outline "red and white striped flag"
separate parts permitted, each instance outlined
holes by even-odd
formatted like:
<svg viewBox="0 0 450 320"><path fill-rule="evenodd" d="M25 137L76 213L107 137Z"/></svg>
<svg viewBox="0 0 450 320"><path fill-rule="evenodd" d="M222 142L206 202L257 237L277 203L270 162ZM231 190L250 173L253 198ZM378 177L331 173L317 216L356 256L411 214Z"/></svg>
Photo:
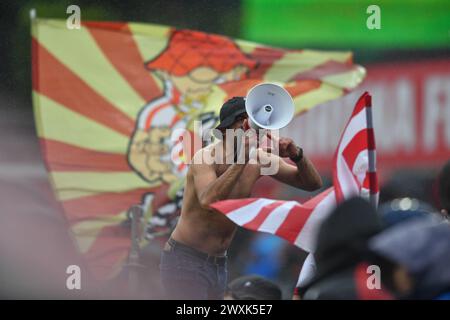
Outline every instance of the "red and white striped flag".
<svg viewBox="0 0 450 320"><path fill-rule="evenodd" d="M334 157L333 181L336 197L336 201L340 202L353 196L358 194L369 199L375 207L376 206L379 191L376 173L375 154L375 141L372 121L371 102L371 97L366 91L359 99L344 130Z"/></svg>
<svg viewBox="0 0 450 320"><path fill-rule="evenodd" d="M359 99L341 137L334 159L333 178L333 186L324 191L313 198L302 204L295 201L281 201L263 198L234 199L217 202L211 206L221 212L238 225L251 230L272 233L309 252L314 252L317 233L321 224L336 206L340 202L351 197L359 195L367 198L376 206L378 191L378 186L375 168L375 143L371 112L371 97L366 91Z"/></svg>

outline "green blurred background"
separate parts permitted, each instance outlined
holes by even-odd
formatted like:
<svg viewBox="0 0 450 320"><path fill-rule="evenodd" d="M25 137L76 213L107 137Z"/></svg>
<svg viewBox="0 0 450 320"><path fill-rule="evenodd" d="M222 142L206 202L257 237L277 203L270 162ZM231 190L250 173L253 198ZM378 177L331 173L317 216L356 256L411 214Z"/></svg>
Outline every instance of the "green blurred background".
<svg viewBox="0 0 450 320"><path fill-rule="evenodd" d="M356 61L363 64L376 61L405 60L440 57L448 57L450 45L450 0L384 0L375 2L367 0L352 1L348 0L274 0L153 0L149 1L135 0L122 1L118 0L103 1L99 0L60 1L42 0L5 0L0 2L0 90L11 90L21 98L30 99L30 38L29 9L36 8L38 17L67 19L66 8L73 3L81 6L81 20L95 20L134 21L170 25L181 28L187 28L222 34L266 44L291 48L352 49L356 54ZM381 30L369 30L366 26L367 17L366 8L373 3L381 7Z"/></svg>
<svg viewBox="0 0 450 320"><path fill-rule="evenodd" d="M327 0L323 1L305 0L286 0L282 1L260 0L243 0L242 15L242 35L246 38L268 43L294 47L305 45L324 48L337 48L356 49L360 48L381 49L429 49L445 47L449 45L450 16L450 2L446 0L383 0L379 1L365 0L354 1L350 0ZM366 19L371 14L366 14L367 8L373 4L379 5L382 24L380 30L371 30L366 27Z"/></svg>

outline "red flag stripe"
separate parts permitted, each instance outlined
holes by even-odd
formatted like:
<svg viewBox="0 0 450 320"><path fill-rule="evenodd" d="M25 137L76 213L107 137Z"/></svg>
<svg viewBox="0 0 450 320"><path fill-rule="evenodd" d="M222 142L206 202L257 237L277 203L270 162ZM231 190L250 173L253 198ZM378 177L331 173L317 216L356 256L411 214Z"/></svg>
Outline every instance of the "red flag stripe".
<svg viewBox="0 0 450 320"><path fill-rule="evenodd" d="M127 23L121 22L101 21L84 21L83 20L82 25L91 28L95 28L108 29L117 32L124 32L128 33L129 32Z"/></svg>
<svg viewBox="0 0 450 320"><path fill-rule="evenodd" d="M234 96L246 96L249 89L256 85L260 83L268 69L270 69L276 61L280 59L285 55L286 51L284 50L270 48L256 47L248 56L249 58L259 62L258 63L255 69L248 71L246 76L242 79L238 81L230 82L218 86L225 91L227 95L225 100L230 98Z"/></svg>
<svg viewBox="0 0 450 320"><path fill-rule="evenodd" d="M327 76L351 71L358 68L350 63L346 63L338 62L334 60L329 60L309 70L301 72L293 76L290 80L291 81L305 80L312 79L318 79Z"/></svg>
<svg viewBox="0 0 450 320"><path fill-rule="evenodd" d="M37 52L39 63L39 74L35 76L35 80L33 84L33 89L60 104L76 112L108 127L129 137L133 130L134 122L131 118L111 104L104 98L97 93L85 82L63 64L45 48L41 46L33 37L32 44L34 47L33 51ZM71 91L64 87L66 83L71 83Z"/></svg>
<svg viewBox="0 0 450 320"><path fill-rule="evenodd" d="M253 87L260 83L260 80L250 79L252 80L244 80L236 82L231 82L220 85L221 89L225 91L227 95L226 100L235 96L246 96L247 92ZM320 87L322 83L320 80L298 80L300 81L291 82L289 85L284 87L290 94L291 96L295 97L301 94L304 94L308 92L316 89Z"/></svg>
<svg viewBox="0 0 450 320"><path fill-rule="evenodd" d="M261 79L246 79L248 80L244 80L224 83L225 84L220 84L219 86L226 94L225 100L226 100L235 96L246 96L248 90L260 83L261 83Z"/></svg>
<svg viewBox="0 0 450 320"><path fill-rule="evenodd" d="M275 233L277 235L282 237L291 243L294 243L306 222L311 213L314 209L308 209L304 207L296 205L290 211L283 222Z"/></svg>
<svg viewBox="0 0 450 320"><path fill-rule="evenodd" d="M377 173L375 172L367 172L364 180L363 187L369 190L371 194L375 194L379 192L378 180Z"/></svg>
<svg viewBox="0 0 450 320"><path fill-rule="evenodd" d="M375 140L374 129L372 128L367 128L367 146L368 150L375 150L376 148Z"/></svg>
<svg viewBox="0 0 450 320"><path fill-rule="evenodd" d="M364 93L365 105L367 107L372 107L372 97L369 93L368 95L368 92L366 92Z"/></svg>
<svg viewBox="0 0 450 320"><path fill-rule="evenodd" d="M241 207L243 207L257 201L259 199L255 198L249 198L245 199L237 199L221 201L219 206L218 203L211 204L211 208L212 208L216 209L225 214L228 214Z"/></svg>
<svg viewBox="0 0 450 320"><path fill-rule="evenodd" d="M131 31L127 23L109 23L87 22L83 24L85 25L101 50L116 69L145 101L150 101L157 97L163 95L151 74L145 67L144 60L148 57L142 57L132 35Z"/></svg>
<svg viewBox="0 0 450 320"><path fill-rule="evenodd" d="M265 206L264 206L255 218L249 222L243 225L243 227L249 229L253 230L257 230L265 220L270 213L275 209L284 203L283 201L277 201Z"/></svg>
<svg viewBox="0 0 450 320"><path fill-rule="evenodd" d="M289 93L291 96L295 97L299 95L304 94L310 91L317 89L321 86L322 82L323 81L317 80L313 80L309 79L311 80L298 80L294 82L290 83L290 85L289 86L285 86L285 88Z"/></svg>
<svg viewBox="0 0 450 320"><path fill-rule="evenodd" d="M267 70L271 68L276 61L280 59L285 55L286 51L284 50L262 47L256 47L249 55L249 57L254 60L259 62L257 66L254 70L250 70L248 73L248 78L257 79L262 79Z"/></svg>
<svg viewBox="0 0 450 320"><path fill-rule="evenodd" d="M368 101L371 101L371 99L366 98L369 96L368 92L364 92L362 96L359 98L351 115L351 118L357 115L361 110L365 108Z"/></svg>
<svg viewBox="0 0 450 320"><path fill-rule="evenodd" d="M67 215L67 217L70 223L80 222L81 220L90 219L97 217L116 215L129 209L131 205L141 203L142 197L143 195L152 191L152 189L146 188L140 188L118 193L114 192L108 192L86 196L78 198L62 201L62 204Z"/></svg>
<svg viewBox="0 0 450 320"><path fill-rule="evenodd" d="M130 169L125 154L120 154L110 153L86 149L55 140L40 138L40 143L50 171L81 171L104 172L108 172L112 171L117 172L128 172Z"/></svg>
<svg viewBox="0 0 450 320"><path fill-rule="evenodd" d="M352 169L358 156L362 151L367 150L367 141L368 136L367 133L367 129L366 129L359 131L352 139L350 143L346 146L342 153L342 157L344 158L347 163L349 168Z"/></svg>

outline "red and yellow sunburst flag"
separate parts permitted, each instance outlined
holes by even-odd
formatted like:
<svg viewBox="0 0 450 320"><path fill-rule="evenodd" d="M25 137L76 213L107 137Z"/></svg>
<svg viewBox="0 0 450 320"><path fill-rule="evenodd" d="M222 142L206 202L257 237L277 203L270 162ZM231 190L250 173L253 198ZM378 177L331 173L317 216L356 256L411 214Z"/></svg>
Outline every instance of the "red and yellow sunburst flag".
<svg viewBox="0 0 450 320"><path fill-rule="evenodd" d="M244 96L251 87L262 82L275 82L284 86L294 98L297 113L303 112L321 103L341 96L358 85L365 76L365 69L352 63L352 53L308 50L285 50L217 35L150 24L109 22L84 22L80 29L68 29L64 20L33 19L32 26L33 101L38 134L52 185L65 213L68 223L80 250L87 260L90 271L97 279L106 279L115 275L122 266L130 247L129 227L126 223L126 212L133 205L140 204L145 210L144 222L148 224L148 238L166 232L174 222L182 200L183 178L187 170L186 161L191 155L183 153L183 144L172 134L182 128L192 132L195 120L200 120L204 128L213 127L217 120L218 109L226 99L235 96Z"/></svg>

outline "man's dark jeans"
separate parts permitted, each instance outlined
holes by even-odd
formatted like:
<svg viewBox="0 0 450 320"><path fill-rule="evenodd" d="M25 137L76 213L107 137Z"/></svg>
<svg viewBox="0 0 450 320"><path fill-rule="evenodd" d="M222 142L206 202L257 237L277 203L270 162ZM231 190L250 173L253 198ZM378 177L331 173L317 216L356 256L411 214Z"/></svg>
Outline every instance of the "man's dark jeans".
<svg viewBox="0 0 450 320"><path fill-rule="evenodd" d="M183 245L170 238L169 243L175 244L170 251L163 250L161 256L160 272L162 284L168 299L206 300L209 299L218 300L223 299L227 283L227 269L226 258L222 257L219 261L215 261L206 255L192 248Z"/></svg>

